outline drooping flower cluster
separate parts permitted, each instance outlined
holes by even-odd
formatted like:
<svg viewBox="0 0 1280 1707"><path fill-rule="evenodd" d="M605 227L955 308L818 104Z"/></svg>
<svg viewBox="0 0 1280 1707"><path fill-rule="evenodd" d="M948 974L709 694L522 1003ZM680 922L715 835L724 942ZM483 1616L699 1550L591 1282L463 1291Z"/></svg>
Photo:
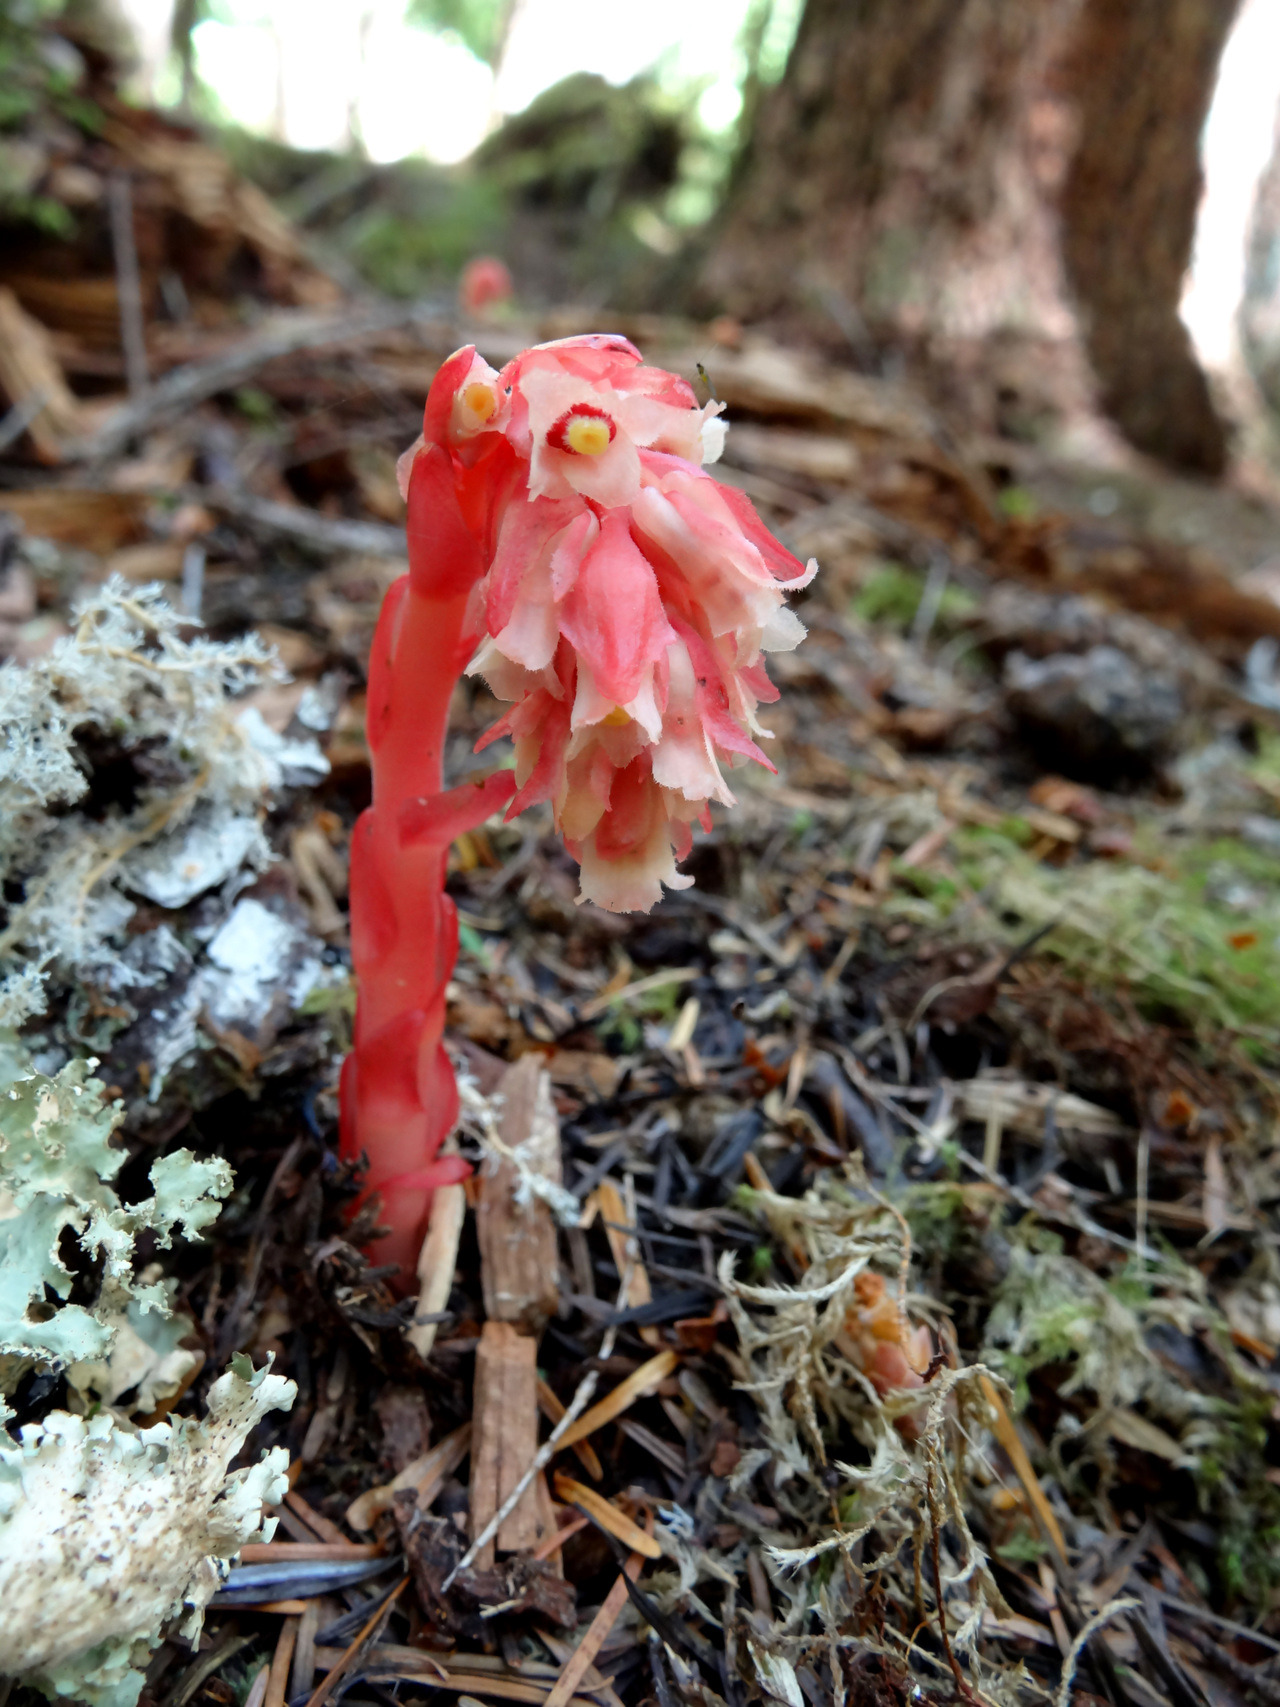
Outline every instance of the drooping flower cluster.
<svg viewBox="0 0 1280 1707"><path fill-rule="evenodd" d="M413 467L420 449L437 445L450 451L460 512L487 566L475 590L471 629L485 636L469 667L512 707L487 733L480 747L506 734L515 738L517 788L507 816L545 799L581 871L581 898L615 911L648 910L667 887L689 886L675 865L690 850L692 822L708 823L708 802L734 803L721 769L753 759L773 769L760 747L756 707L777 697L763 666L763 653L795 647L805 630L783 600L815 575L769 535L747 498L703 471L720 454L725 432L717 402L701 407L684 379L644 364L639 352L621 336L591 335L528 349L498 373L470 349L461 350L441 368L428 399L423 436L401 462L414 532Z"/></svg>

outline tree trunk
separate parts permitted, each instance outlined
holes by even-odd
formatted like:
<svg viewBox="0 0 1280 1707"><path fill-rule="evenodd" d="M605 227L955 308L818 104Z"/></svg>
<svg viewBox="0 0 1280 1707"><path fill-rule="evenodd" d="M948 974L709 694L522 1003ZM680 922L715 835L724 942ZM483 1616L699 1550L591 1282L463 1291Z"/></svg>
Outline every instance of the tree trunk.
<svg viewBox="0 0 1280 1707"><path fill-rule="evenodd" d="M1258 184L1251 220L1244 295L1240 319L1241 338L1246 362L1270 408L1280 416L1280 114L1278 110L1272 157Z"/></svg>
<svg viewBox="0 0 1280 1707"><path fill-rule="evenodd" d="M1222 44L1239 0L835 0L809 0L786 73L761 102L702 281L723 307L747 319L806 312L838 292L871 328L890 337L932 333L980 338L1008 328L1061 341L1082 334L1105 406L1140 448L1187 466L1215 470L1223 465L1224 435L1176 312L1199 199L1198 141Z"/></svg>
<svg viewBox="0 0 1280 1707"><path fill-rule="evenodd" d="M1066 278L1081 311L1082 328L1103 406L1136 446L1168 462L1208 473L1220 473L1226 461L1226 435L1178 312L1203 183L1198 147L1219 61L1240 0L1086 0L1067 58L1066 77L1077 118L1078 135L1061 196L1062 250Z"/></svg>

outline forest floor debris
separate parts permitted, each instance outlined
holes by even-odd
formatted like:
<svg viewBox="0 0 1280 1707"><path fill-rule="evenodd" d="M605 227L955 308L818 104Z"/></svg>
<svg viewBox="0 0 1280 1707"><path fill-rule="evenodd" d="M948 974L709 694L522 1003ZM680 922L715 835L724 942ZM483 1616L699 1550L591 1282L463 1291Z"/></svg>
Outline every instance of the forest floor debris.
<svg viewBox="0 0 1280 1707"><path fill-rule="evenodd" d="M1235 578L1280 551L1280 519L1255 505L1246 561L1091 511L1054 510L1025 451L953 431L904 385L844 372L740 330L644 319L623 324L652 358L693 376L701 362L733 420L723 472L822 568L773 721L779 777L752 783L693 851L697 887L636 920L575 906L572 869L538 813L458 839L450 882L462 926L450 1035L468 1089L457 1143L478 1174L438 1195L422 1294L400 1297L377 1261L376 1210L335 1157L336 1071L351 1034L344 880L349 830L368 793L362 674L379 600L400 566L395 468L437 361L467 333L448 312L277 313L263 328L148 326L149 393L126 400L81 286L44 353L88 415L54 444L22 423L0 453L4 619L17 696L51 682L66 713L44 733L64 801L39 778L13 800L5 949L49 1003L25 1030L44 1073L92 1050L124 1116L126 1202L174 1145L231 1163L236 1186L206 1246L164 1255L190 1328L185 1413L238 1352L296 1382L298 1402L258 1424L247 1450L285 1447L291 1467L278 1541L249 1548L210 1604L202 1652L168 1639L151 1662L143 1700L160 1707L418 1699L422 1690L533 1704L839 1702L1107 1700L1114 1707L1273 1699L1280 1505L1277 1067L1280 1063L1280 698L1273 671L1280 607ZM31 923L32 873L63 864L114 910L74 952ZM495 706L474 683L458 694L450 769L461 779ZM471 330L490 358L582 326L553 316ZM112 653L119 716L66 678L68 650ZM14 1388L20 1424L67 1401L66 1377L40 1372ZM200 670L220 672L217 705L199 697ZM270 678L268 644L294 679Z"/></svg>

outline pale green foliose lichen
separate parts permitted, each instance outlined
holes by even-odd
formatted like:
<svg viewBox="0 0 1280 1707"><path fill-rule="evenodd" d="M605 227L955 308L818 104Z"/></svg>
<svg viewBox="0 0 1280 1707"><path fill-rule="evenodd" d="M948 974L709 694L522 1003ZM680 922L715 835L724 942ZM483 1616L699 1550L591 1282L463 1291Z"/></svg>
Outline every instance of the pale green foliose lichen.
<svg viewBox="0 0 1280 1707"><path fill-rule="evenodd" d="M135 1239L145 1228L163 1249L180 1226L193 1239L214 1220L233 1182L228 1164L179 1150L152 1164L152 1196L125 1206L112 1186L126 1155L110 1143L117 1120L84 1062L72 1062L52 1077L35 1071L13 1033L0 1033L0 1665L51 1696L69 1696L97 1707L133 1707L144 1679L140 1670L171 1619L193 1637L228 1558L263 1527L263 1508L283 1497L288 1453L276 1448L254 1466L227 1476L227 1467L263 1414L292 1403L294 1384L240 1360L212 1386L205 1420L179 1418L138 1429L113 1405L131 1387L140 1411L176 1391L192 1359L178 1344L187 1324L171 1315L170 1285L133 1267ZM101 1407L88 1417L57 1411L21 1429L18 1442L3 1430L4 1398L31 1366L63 1368L83 1399L95 1394ZM67 1302L75 1277L58 1249L69 1232L102 1269L98 1296L87 1303Z"/></svg>
<svg viewBox="0 0 1280 1707"><path fill-rule="evenodd" d="M159 1159L150 1170L154 1196L124 1207L111 1185L126 1156L109 1141L118 1120L82 1061L71 1061L53 1078L33 1071L13 1034L0 1034L0 1395L9 1390L30 1363L88 1364L109 1356L115 1327L128 1311L170 1313L169 1290L162 1281L138 1282L133 1275L134 1242L148 1228L159 1246L168 1247L179 1224L194 1238L216 1218L233 1181L230 1166L219 1158L200 1160L184 1149ZM101 1256L103 1282L94 1304L65 1303L50 1312L47 1293L67 1300L74 1277L59 1254L59 1241L69 1228L87 1254Z"/></svg>

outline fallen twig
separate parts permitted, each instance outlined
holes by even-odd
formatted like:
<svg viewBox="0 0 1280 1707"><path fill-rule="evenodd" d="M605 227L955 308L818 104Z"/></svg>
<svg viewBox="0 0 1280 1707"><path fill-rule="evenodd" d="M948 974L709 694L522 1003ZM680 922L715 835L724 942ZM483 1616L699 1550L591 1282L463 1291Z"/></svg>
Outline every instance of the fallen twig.
<svg viewBox="0 0 1280 1707"><path fill-rule="evenodd" d="M639 1552L633 1552L573 1654L566 1663L558 1681L546 1697L542 1707L566 1707L612 1630L628 1598L628 1577L634 1583L644 1563Z"/></svg>
<svg viewBox="0 0 1280 1707"><path fill-rule="evenodd" d="M351 1668L366 1647L376 1640L396 1601L411 1579L407 1574L369 1617L336 1664L328 1673L309 1698L306 1707L323 1707L337 1685Z"/></svg>
<svg viewBox="0 0 1280 1707"><path fill-rule="evenodd" d="M406 326L424 314L424 305L394 305L367 310L363 315L292 315L274 323L258 337L250 338L204 362L187 364L170 372L143 397L118 410L93 436L68 449L68 456L95 463L113 458L132 439L198 403L243 382L269 362L300 351L352 344L366 337Z"/></svg>
<svg viewBox="0 0 1280 1707"><path fill-rule="evenodd" d="M405 536L401 529L377 523L329 517L303 507L257 497L249 493L212 488L195 488L191 495L211 508L254 527L296 539L324 553L359 553L392 558L405 557Z"/></svg>

